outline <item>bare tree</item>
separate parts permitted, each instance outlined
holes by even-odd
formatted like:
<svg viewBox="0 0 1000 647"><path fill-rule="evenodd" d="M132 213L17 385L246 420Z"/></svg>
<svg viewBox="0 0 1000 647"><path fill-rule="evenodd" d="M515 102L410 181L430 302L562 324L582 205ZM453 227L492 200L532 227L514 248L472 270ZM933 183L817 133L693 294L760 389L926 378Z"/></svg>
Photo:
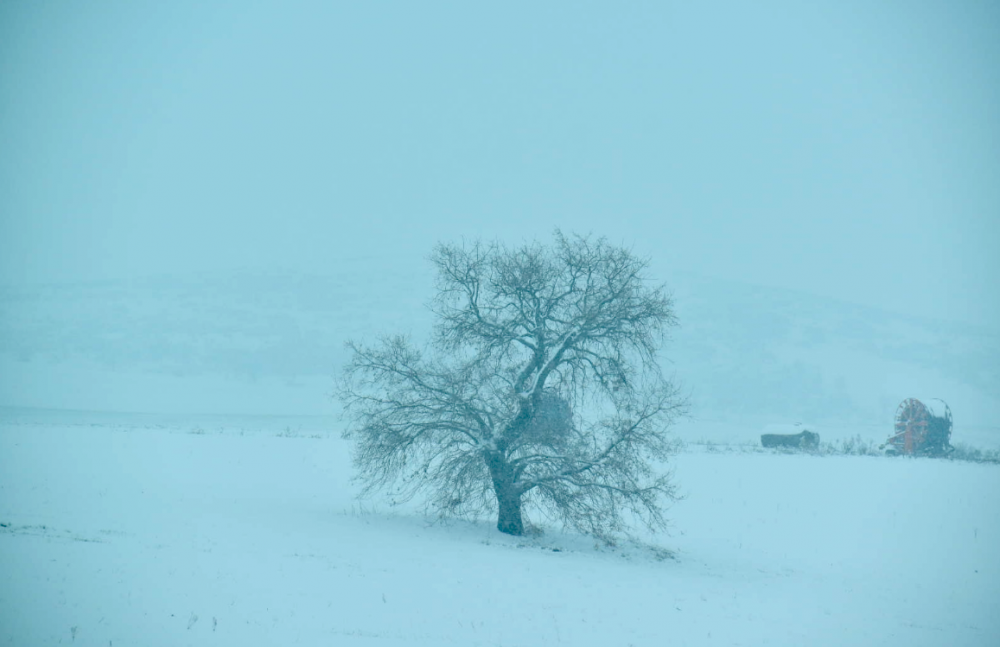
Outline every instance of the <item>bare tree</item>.
<svg viewBox="0 0 1000 647"><path fill-rule="evenodd" d="M473 515L498 512L498 530L515 535L524 534L523 508L527 505L607 542L629 530L633 519L654 529L664 526L664 504L677 497L669 474L655 471L673 450L666 430L683 405L676 388L663 377L656 357L668 328L676 324L672 305L662 286L650 284L644 274L649 263L601 238L567 237L557 231L554 246L531 244L512 249L500 244L438 245L430 257L437 270L437 294L432 309L437 317L432 345L436 357L427 358L404 337L391 337L372 347L349 342L354 355L337 387L349 423L344 436L355 440L355 463L367 491L385 487L400 501L424 491L431 508L443 514Z"/></svg>

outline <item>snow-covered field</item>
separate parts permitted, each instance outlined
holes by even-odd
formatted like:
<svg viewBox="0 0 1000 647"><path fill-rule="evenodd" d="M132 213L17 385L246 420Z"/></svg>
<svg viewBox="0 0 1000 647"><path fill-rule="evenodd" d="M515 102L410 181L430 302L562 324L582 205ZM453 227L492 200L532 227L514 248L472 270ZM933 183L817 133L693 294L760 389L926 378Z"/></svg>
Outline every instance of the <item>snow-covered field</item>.
<svg viewBox="0 0 1000 647"><path fill-rule="evenodd" d="M434 523L411 508L389 509L377 501L360 503L350 480L349 449L324 418L159 418L148 416L76 416L76 423L5 411L0 432L0 644L27 645L523 645L995 645L1000 637L1000 466L932 460L684 451L672 463L686 497L672 507L673 532L644 540L662 550L636 544L608 548L548 526L541 537L519 539L499 534L490 521Z"/></svg>
<svg viewBox="0 0 1000 647"><path fill-rule="evenodd" d="M665 365L691 396L692 416L678 422L674 434L687 445L671 464L685 498L671 508L672 533L609 549L549 525L541 537L518 539L497 533L492 520L435 522L413 506L390 509L382 499L359 502L330 390L344 357L342 340L386 332L428 333L428 277L416 271L406 276L361 267L336 278L234 275L175 280L0 289L0 644L27 645L605 645L1000 645L1000 466L936 460L775 454L744 451L769 425L805 422L828 442L859 436L866 441L884 441L898 400L911 396L944 397L955 411L955 441L986 449L1000 448L1000 337L990 330L857 308L810 297L688 276L672 278L681 325L665 351Z"/></svg>

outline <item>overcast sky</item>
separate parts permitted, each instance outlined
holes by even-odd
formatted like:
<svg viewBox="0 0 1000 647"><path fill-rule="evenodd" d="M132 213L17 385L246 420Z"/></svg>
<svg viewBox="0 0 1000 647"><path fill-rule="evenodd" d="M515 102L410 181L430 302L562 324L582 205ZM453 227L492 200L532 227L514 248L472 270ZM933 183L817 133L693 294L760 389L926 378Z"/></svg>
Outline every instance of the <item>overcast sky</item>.
<svg viewBox="0 0 1000 647"><path fill-rule="evenodd" d="M548 236L553 228L606 235L652 257L660 270L680 269L857 301L996 326L1000 311L1000 4L989 0L776 2L525 3L415 2L11 2L0 3L0 279L8 283L67 281L249 267L335 272L346 257L379 256L392 263L421 263L436 240L479 236L512 240Z"/></svg>

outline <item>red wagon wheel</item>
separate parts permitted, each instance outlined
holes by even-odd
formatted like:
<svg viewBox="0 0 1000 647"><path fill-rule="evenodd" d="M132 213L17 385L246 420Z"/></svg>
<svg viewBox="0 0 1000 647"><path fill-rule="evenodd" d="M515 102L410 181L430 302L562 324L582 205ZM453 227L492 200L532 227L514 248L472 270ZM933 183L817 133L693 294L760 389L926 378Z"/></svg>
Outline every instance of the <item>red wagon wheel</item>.
<svg viewBox="0 0 1000 647"><path fill-rule="evenodd" d="M898 452L906 454L913 454L917 448L922 445L927 435L930 418L930 413L922 402L914 398L910 398L903 401L897 409L895 421L895 432L888 442Z"/></svg>

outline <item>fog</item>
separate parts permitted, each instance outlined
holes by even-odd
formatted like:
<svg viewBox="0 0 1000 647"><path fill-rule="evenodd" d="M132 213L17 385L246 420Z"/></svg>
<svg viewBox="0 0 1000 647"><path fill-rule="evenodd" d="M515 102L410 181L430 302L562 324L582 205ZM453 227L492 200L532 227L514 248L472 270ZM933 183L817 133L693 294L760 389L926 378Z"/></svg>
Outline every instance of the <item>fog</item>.
<svg viewBox="0 0 1000 647"><path fill-rule="evenodd" d="M660 278L681 271L790 289L899 312L997 327L1000 274L1000 7L990 2L631 3L626 7L583 3L504 3L493 8L454 3L46 3L8 2L0 6L0 282L21 285L251 268L279 268L336 275L352 258L405 270L421 266L435 241L480 237L517 241L548 236L554 228L607 236L651 257Z"/></svg>
<svg viewBox="0 0 1000 647"><path fill-rule="evenodd" d="M1000 2L974 0L613 2L63 1L0 1L0 643L24 645L335 645L384 647L606 645L996 645L1000 630L1000 260ZM631 262L577 263L570 281L519 302L483 301L452 321L462 363L431 344L434 245L472 239L551 243L555 230L605 238L649 261L647 284L634 280ZM414 342L380 344L379 334L399 334Z"/></svg>

